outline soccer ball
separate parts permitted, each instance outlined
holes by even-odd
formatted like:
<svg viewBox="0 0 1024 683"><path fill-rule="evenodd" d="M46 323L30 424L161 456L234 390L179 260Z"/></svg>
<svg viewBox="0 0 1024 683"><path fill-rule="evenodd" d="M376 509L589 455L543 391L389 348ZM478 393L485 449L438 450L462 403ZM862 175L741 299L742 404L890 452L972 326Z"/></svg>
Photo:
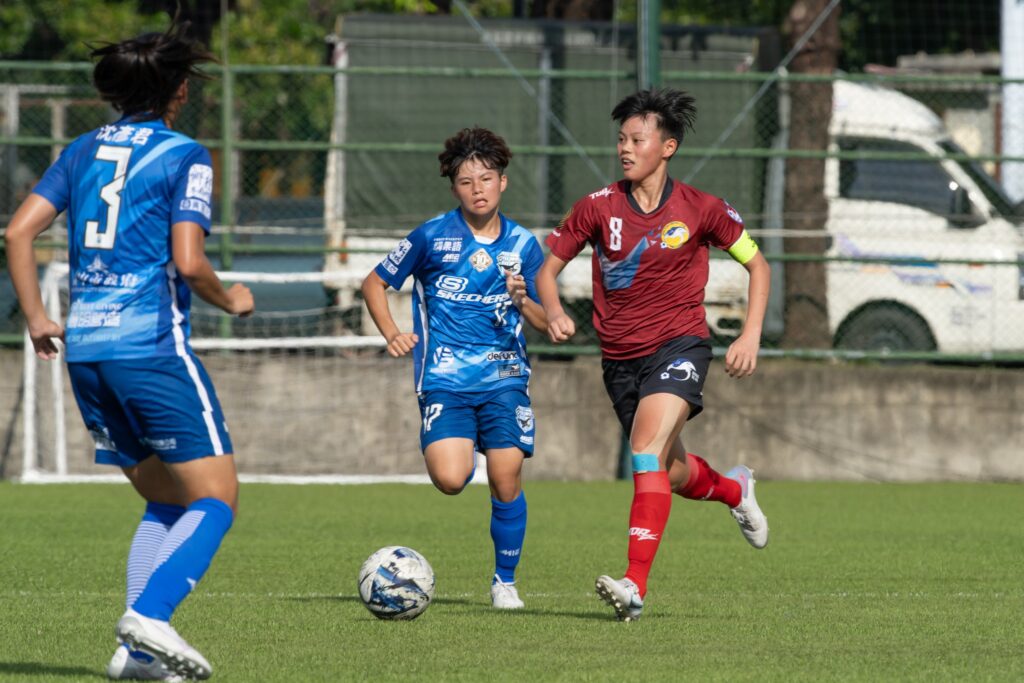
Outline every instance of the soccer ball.
<svg viewBox="0 0 1024 683"><path fill-rule="evenodd" d="M425 611L432 601L435 584L434 572L426 559L416 551L404 546L388 546L375 551L363 564L359 572L358 587L361 598L368 610L380 619L412 620Z"/></svg>

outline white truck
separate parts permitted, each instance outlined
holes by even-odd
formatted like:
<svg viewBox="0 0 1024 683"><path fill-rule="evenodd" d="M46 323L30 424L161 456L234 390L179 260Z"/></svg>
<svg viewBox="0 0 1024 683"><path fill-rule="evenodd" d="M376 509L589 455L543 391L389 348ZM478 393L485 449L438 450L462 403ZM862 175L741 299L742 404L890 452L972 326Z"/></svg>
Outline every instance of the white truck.
<svg viewBox="0 0 1024 683"><path fill-rule="evenodd" d="M901 263L829 261L826 266L829 329L837 348L870 350L921 351L973 354L1024 350L1024 235L1019 224L1019 210L978 163L945 158L947 154L962 154L937 115L919 101L888 88L837 79L833 92L833 114L829 126L830 150L927 154L930 160L904 161L885 159L826 159L825 186L829 214L824 229L830 245L826 255L840 258L899 259ZM729 261L713 260L707 295L709 324L717 335L736 335L745 309L746 274ZM781 173L781 163L769 171L769 187L782 187L772 173ZM958 263L936 263L934 259L955 259ZM781 315L775 303L776 329Z"/></svg>

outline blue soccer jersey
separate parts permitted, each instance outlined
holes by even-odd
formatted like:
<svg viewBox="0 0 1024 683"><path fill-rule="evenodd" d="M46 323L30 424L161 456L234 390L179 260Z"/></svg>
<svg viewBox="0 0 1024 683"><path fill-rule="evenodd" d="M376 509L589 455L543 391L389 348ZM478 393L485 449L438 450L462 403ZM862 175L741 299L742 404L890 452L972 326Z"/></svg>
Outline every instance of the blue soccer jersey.
<svg viewBox="0 0 1024 683"><path fill-rule="evenodd" d="M382 260L374 271L390 286L399 290L410 275L414 277L413 306L414 331L420 338L413 355L417 392L437 390L460 392L481 392L528 385L530 370L525 347L522 315L512 304L505 285L505 271L524 276L529 297L536 301L535 276L543 261L543 253L537 239L525 228L501 215L501 232L492 244L477 241L463 217L460 208L456 208L417 227Z"/></svg>
<svg viewBox="0 0 1024 683"><path fill-rule="evenodd" d="M127 118L84 134L67 147L33 190L60 211L67 210L70 277L70 308L66 326L67 360L71 362L129 359L182 354L189 335L190 291L174 268L171 246L171 226L179 222L196 222L209 234L213 172L208 151L189 137L171 130L158 120L134 122Z"/></svg>

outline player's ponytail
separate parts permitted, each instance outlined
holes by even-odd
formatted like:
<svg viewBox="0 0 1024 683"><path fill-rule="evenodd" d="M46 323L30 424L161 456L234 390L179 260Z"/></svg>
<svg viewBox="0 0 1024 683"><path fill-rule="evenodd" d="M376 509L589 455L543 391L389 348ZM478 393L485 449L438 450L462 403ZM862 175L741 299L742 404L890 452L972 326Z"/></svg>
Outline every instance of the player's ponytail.
<svg viewBox="0 0 1024 683"><path fill-rule="evenodd" d="M160 118L165 116L181 85L187 78L207 78L198 68L198 64L216 60L200 44L187 36L188 22L175 22L165 33L148 33L117 43L110 43L92 50L91 56L99 60L94 68L93 82L102 99L109 102L117 111L140 118Z"/></svg>

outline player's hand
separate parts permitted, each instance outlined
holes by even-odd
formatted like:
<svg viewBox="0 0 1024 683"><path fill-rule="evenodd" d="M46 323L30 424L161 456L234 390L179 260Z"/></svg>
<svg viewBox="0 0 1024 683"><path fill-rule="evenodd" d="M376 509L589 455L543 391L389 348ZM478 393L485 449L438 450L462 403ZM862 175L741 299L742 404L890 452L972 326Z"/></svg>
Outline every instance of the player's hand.
<svg viewBox="0 0 1024 683"><path fill-rule="evenodd" d="M36 354L40 359L53 360L58 356L59 349L54 340L57 339L64 340L64 331L61 325L47 318L28 324L28 330Z"/></svg>
<svg viewBox="0 0 1024 683"><path fill-rule="evenodd" d="M254 298L250 289L245 285L241 283L235 283L228 289L226 293L230 302L228 312L233 315L241 317L246 317L252 314L254 310Z"/></svg>
<svg viewBox="0 0 1024 683"><path fill-rule="evenodd" d="M729 376L738 379L744 378L753 374L756 369L758 352L760 345L758 338L747 338L741 335L728 348L725 359L725 370Z"/></svg>
<svg viewBox="0 0 1024 683"><path fill-rule="evenodd" d="M418 336L414 333L399 333L388 339L387 350L390 355L397 358L407 354L412 351L419 340Z"/></svg>
<svg viewBox="0 0 1024 683"><path fill-rule="evenodd" d="M513 304L517 308L521 309L527 295L525 278L521 275L506 274L506 288Z"/></svg>
<svg viewBox="0 0 1024 683"><path fill-rule="evenodd" d="M575 325L572 319L563 311L548 317L548 335L552 342L556 344L565 342L575 334Z"/></svg>

